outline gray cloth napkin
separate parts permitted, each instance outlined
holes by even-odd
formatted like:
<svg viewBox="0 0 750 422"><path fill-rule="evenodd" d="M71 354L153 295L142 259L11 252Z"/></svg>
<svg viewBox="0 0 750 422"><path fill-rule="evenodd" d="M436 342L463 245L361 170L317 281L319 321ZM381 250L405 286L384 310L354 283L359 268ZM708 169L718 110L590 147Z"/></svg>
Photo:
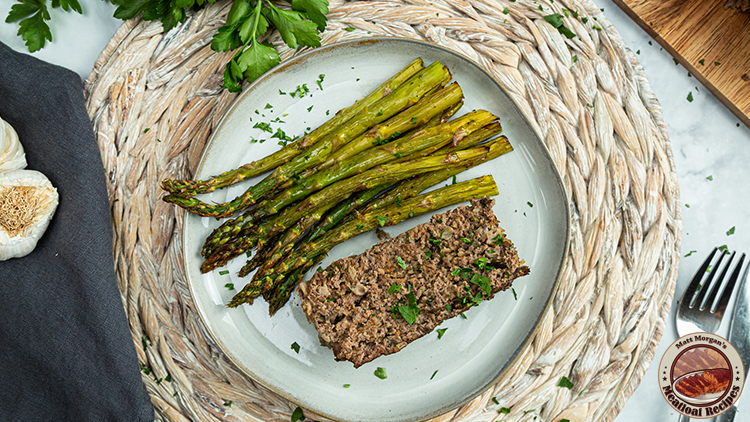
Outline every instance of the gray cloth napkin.
<svg viewBox="0 0 750 422"><path fill-rule="evenodd" d="M13 51L0 41L0 115L15 128L24 147L29 168L43 172L58 189L60 200L55 216L34 251L25 257L0 262L0 421L145 421L154 419L154 411L140 376L140 370L114 273L111 220L102 162L85 105L80 77L71 71Z"/></svg>

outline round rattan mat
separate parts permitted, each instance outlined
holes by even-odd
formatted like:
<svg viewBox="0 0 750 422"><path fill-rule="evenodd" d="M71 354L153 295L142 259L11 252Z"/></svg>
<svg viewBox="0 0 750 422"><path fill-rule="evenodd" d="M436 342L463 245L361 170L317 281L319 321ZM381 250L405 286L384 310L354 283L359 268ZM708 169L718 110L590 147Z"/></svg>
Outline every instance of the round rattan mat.
<svg viewBox="0 0 750 422"><path fill-rule="evenodd" d="M612 421L639 383L654 354L670 309L679 258L681 219L676 173L661 109L636 58L592 1L409 0L375 2L332 2L323 44L371 36L385 36L424 39L464 54L488 70L507 91L547 147L564 180L571 204L572 224L570 246L559 290L535 337L498 383L464 406L436 419L443 421L533 420ZM160 23L134 19L123 24L101 55L85 85L88 105L106 170L115 236L114 255L119 286L141 365L143 379L155 407L156 420L287 420L296 406L246 377L211 341L202 326L187 288L181 249L182 212L162 201L161 179L190 177L212 130L237 96L221 89L223 68L231 54L211 51L210 38L223 23L230 4L224 0L188 17L185 23L165 34ZM565 10L578 12L579 19L565 19L565 25L577 35L568 40L542 17ZM268 39L279 49L284 60L299 52L289 50L275 33ZM574 384L571 389L557 386L563 375ZM325 419L306 410L306 418ZM508 414L497 413L502 407L511 408Z"/></svg>

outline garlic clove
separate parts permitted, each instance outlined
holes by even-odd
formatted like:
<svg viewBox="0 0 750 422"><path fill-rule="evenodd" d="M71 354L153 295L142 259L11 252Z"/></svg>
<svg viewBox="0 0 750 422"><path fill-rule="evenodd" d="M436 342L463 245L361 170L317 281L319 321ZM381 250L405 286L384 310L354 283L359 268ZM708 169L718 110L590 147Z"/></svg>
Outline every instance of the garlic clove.
<svg viewBox="0 0 750 422"><path fill-rule="evenodd" d="M27 164L25 157L25 152L16 132L10 124L0 118L0 172L4 172L14 170L19 170L25 168Z"/></svg>
<svg viewBox="0 0 750 422"><path fill-rule="evenodd" d="M57 191L45 175L40 172L32 170L15 170L8 172L0 173L0 261L27 255L35 248L38 241L46 230L58 204L59 198Z"/></svg>

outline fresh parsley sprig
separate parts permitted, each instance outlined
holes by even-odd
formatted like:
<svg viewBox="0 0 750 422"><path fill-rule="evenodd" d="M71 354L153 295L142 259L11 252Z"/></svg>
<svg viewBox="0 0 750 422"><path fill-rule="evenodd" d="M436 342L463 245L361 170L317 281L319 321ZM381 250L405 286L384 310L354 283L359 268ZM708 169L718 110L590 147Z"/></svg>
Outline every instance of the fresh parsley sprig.
<svg viewBox="0 0 750 422"><path fill-rule="evenodd" d="M226 22L213 37L211 46L214 51L238 50L227 64L224 76L224 85L230 92L239 92L244 81L251 82L281 62L279 54L270 44L259 41L270 29L277 28L284 42L292 49L301 46L320 47L319 33L324 31L327 22L328 0L290 0L290 11L267 0L233 0ZM188 10L199 10L217 0L109 0L118 6L113 16L122 20L128 20L140 14L145 21L160 20L165 32L170 30L185 20ZM13 5L6 19L8 23L19 21L18 35L22 37L31 53L40 49L52 38L50 27L45 23L51 19L46 0L22 0ZM51 8L59 7L66 11L72 10L83 13L78 0L51 0Z"/></svg>
<svg viewBox="0 0 750 422"><path fill-rule="evenodd" d="M253 81L279 63L280 59L278 52L269 44L258 41L272 26L278 29L283 40L291 49L301 46L320 47L320 38L318 34L325 29L328 4L326 0L292 0L291 5L292 10L281 9L266 0L234 0L225 24L212 39L211 47L216 51L238 50L227 64L224 76L224 86L231 92L241 91L241 84L244 80Z"/></svg>
<svg viewBox="0 0 750 422"><path fill-rule="evenodd" d="M5 20L6 24L19 21L19 29L17 35L21 36L30 52L34 52L43 48L47 41L52 41L52 34L49 26L47 23L51 18L47 4L47 0L22 0L12 6ZM78 0L51 0L51 8L61 8L67 12L73 10L82 15L82 10Z"/></svg>

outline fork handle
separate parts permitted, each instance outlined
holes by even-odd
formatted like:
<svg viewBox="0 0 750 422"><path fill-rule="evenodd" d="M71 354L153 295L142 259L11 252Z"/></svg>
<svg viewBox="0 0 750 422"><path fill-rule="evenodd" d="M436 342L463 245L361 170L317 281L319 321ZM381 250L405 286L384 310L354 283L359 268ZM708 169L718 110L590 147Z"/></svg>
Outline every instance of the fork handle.
<svg viewBox="0 0 750 422"><path fill-rule="evenodd" d="M687 416L680 414L680 416L678 420L678 422L689 422L690 420L691 419Z"/></svg>
<svg viewBox="0 0 750 422"><path fill-rule="evenodd" d="M728 411L722 414L717 417L716 422L733 422L735 418L735 415L737 411L737 407L736 406L732 406Z"/></svg>

